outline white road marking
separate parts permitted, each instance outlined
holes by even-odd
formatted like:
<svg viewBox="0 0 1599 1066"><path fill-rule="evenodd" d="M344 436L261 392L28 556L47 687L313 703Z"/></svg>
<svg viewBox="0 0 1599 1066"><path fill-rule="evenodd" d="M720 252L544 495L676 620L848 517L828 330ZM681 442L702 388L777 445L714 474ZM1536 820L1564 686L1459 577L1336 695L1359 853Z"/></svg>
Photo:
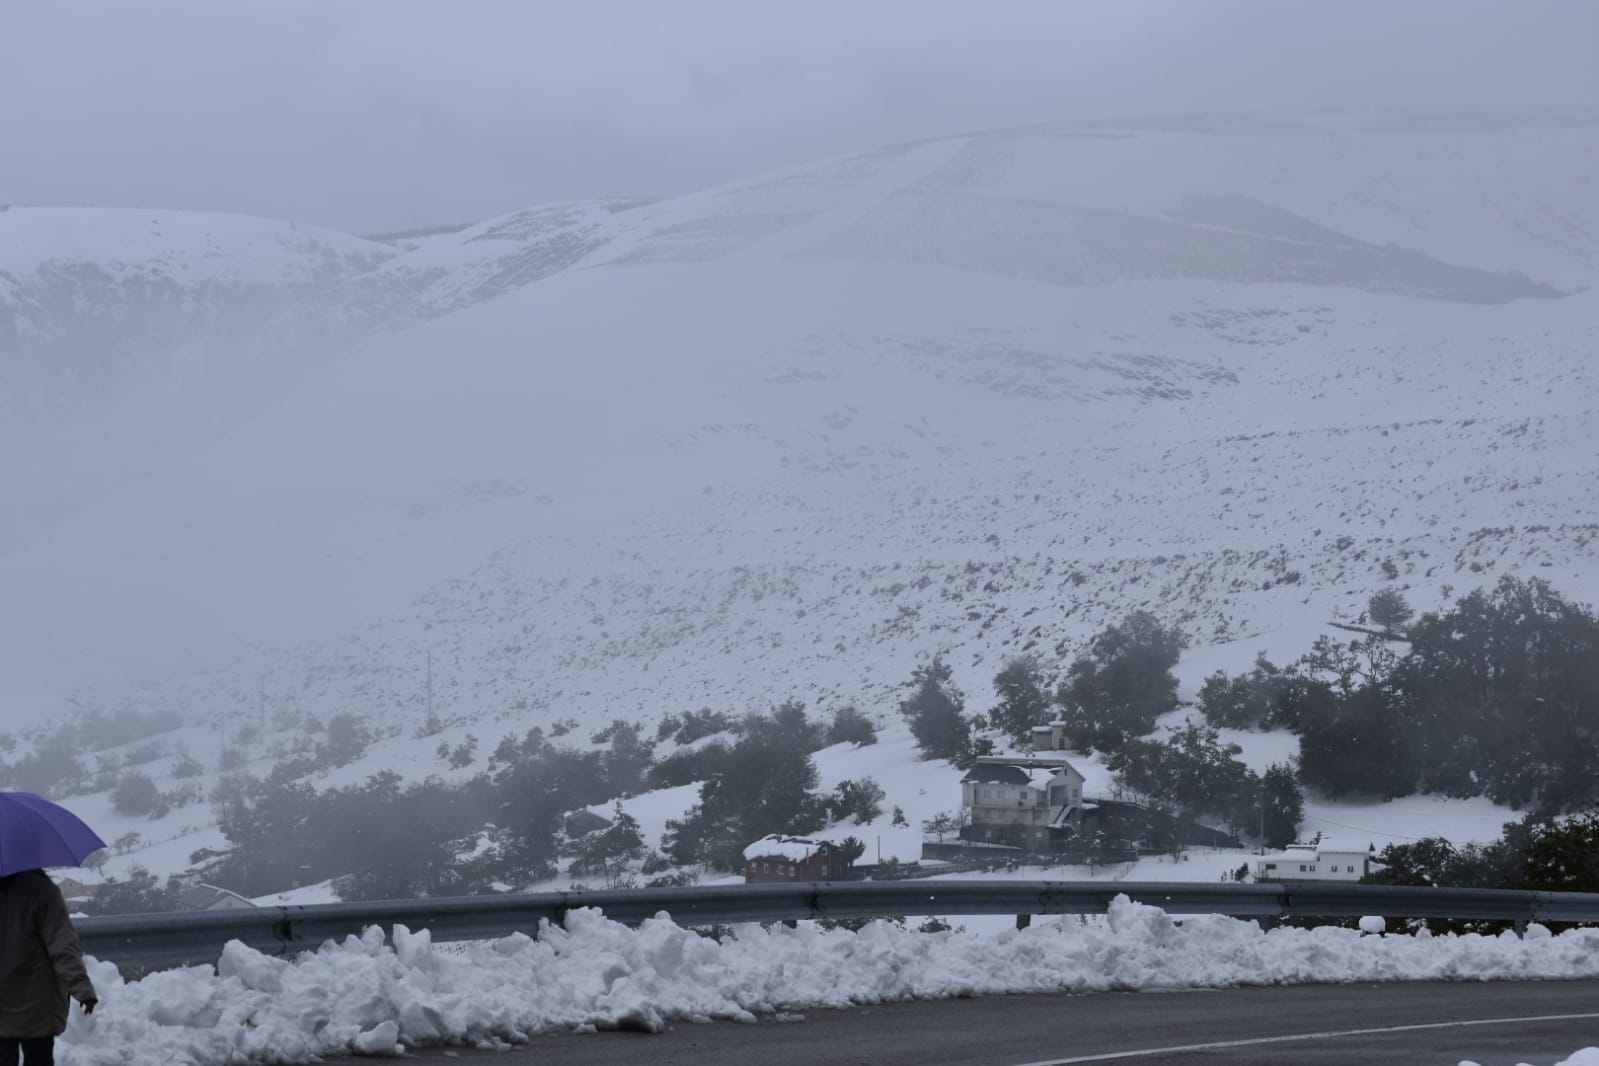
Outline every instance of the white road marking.
<svg viewBox="0 0 1599 1066"><path fill-rule="evenodd" d="M1018 1063L1013 1066L1063 1066L1193 1052L1216 1050L1354 1036L1466 1027L1558 1021L1599 1019L1599 1012L1593 1012L1453 1021L1331 1031L1312 1032L1279 1036L1150 1048Z"/></svg>

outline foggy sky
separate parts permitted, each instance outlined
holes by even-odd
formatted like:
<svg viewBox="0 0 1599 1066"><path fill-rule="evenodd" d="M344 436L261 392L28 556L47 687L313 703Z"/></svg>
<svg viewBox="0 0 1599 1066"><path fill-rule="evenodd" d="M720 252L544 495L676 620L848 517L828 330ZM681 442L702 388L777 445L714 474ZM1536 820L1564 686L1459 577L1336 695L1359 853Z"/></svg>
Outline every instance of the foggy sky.
<svg viewBox="0 0 1599 1066"><path fill-rule="evenodd" d="M779 166L914 138L1041 121L1177 111L1408 107L1599 106L1592 50L1599 37L1599 4L1584 0L1503 3L1496 0L1167 0L997 0L719 0L363 0L0 1L0 198L28 204L129 205L223 210L299 219L362 232L475 219L528 204L600 195L671 195Z"/></svg>

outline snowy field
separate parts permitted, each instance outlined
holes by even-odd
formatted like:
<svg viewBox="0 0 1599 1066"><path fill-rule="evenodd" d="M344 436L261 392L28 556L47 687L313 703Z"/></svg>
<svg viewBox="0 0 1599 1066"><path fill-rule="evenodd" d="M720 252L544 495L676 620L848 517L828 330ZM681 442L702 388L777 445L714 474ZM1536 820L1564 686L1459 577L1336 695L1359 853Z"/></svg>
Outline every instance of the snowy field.
<svg viewBox="0 0 1599 1066"><path fill-rule="evenodd" d="M1551 980L1599 977L1599 928L1554 934L1534 924L1524 936L1369 935L1340 928L1262 930L1253 923L1220 917L1171 918L1162 911L1118 897L1105 917L1038 920L1027 930L922 932L882 921L854 933L804 922L795 927L745 925L718 942L658 917L633 930L590 910L572 912L563 927L467 945L434 945L429 934L396 927L392 943L375 927L290 962L262 955L236 942L228 944L216 965L167 971L125 984L109 962L90 961L102 1004L92 1017L75 1011L56 1052L63 1066L165 1066L169 1064L303 1062L328 1054L398 1055L408 1046L450 1044L502 1049L548 1033L625 1027L658 1032L672 1022L759 1021L774 1014L906 1000L1046 992L1094 992L1339 982ZM1599 1061L1591 1048L1566 1061L1574 1066Z"/></svg>

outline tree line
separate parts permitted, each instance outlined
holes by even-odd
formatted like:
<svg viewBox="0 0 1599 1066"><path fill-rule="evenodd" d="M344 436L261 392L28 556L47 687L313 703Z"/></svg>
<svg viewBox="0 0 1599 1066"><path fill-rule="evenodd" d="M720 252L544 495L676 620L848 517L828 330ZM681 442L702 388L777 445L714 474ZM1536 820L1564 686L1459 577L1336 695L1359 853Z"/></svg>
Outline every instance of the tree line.
<svg viewBox="0 0 1599 1066"><path fill-rule="evenodd" d="M1344 642L1323 637L1296 663L1281 669L1261 657L1251 672L1230 678L1220 673L1205 681L1199 706L1211 724L1251 728L1288 728L1300 736L1299 774L1303 783L1333 797L1359 795L1387 799L1421 792L1459 797L1482 795L1509 806L1558 811L1578 810L1599 798L1599 779L1592 771L1599 757L1599 620L1590 608L1568 602L1542 580L1505 577L1491 590L1474 590L1445 611L1425 614L1410 623L1408 607L1390 602L1378 630Z"/></svg>
<svg viewBox="0 0 1599 1066"><path fill-rule="evenodd" d="M611 888L634 883L638 874L668 884L692 876L692 867L738 870L744 846L770 832L805 833L845 819L865 823L879 816L884 792L870 777L838 782L830 792L820 792L812 752L835 742L875 742L875 726L854 708L843 708L824 721L812 719L802 704L790 702L765 715L721 716L709 711L668 717L654 739L637 723L618 719L592 735L588 749L563 744L540 728L503 739L488 758L486 771L456 784L438 778L407 784L389 770L371 776L363 784L319 791L301 776L299 764L280 764L264 777L235 772L223 778L212 795L229 848L220 854L202 857L206 877L246 895L261 895L331 878L342 899L370 899L482 893L549 879L566 858L575 877L595 877ZM635 821L617 806L607 827L568 833L567 814L645 791L700 781L700 801L682 819L669 823L662 853L648 849ZM657 759L658 742L686 737L698 743Z"/></svg>

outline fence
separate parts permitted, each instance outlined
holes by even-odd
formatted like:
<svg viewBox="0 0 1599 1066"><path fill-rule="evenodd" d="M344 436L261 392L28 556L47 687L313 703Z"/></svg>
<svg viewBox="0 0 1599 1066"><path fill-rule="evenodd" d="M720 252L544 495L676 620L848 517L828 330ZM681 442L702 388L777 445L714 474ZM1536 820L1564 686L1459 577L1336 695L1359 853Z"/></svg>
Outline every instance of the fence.
<svg viewBox="0 0 1599 1066"><path fill-rule="evenodd" d="M636 924L663 911L682 926L816 919L852 919L909 915L1002 915L1102 914L1118 894L1175 914L1221 914L1270 922L1287 918L1384 917L1495 920L1513 923L1599 923L1599 894L1357 885L1025 881L928 879L914 882L859 882L696 886L610 891L577 891L258 908L196 913L114 916L77 919L76 926L87 953L126 966L143 968L215 962L225 942L236 939L264 953L282 955L306 951L369 926L427 928L438 941L488 939L520 931L536 936L540 922L561 923L569 910L591 907L624 924Z"/></svg>

